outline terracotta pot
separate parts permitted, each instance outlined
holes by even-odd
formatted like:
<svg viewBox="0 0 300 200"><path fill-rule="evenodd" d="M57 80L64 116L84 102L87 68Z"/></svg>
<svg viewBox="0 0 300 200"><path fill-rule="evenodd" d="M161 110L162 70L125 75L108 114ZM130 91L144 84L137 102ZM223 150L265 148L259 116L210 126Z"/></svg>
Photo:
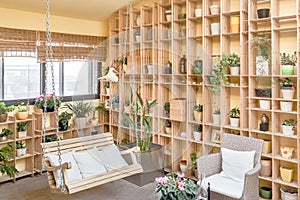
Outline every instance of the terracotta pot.
<svg viewBox="0 0 300 200"><path fill-rule="evenodd" d="M2 114L0 114L0 122L6 122L8 117L8 114L6 113Z"/></svg>
<svg viewBox="0 0 300 200"><path fill-rule="evenodd" d="M18 112L16 113L16 117L18 120L22 120L27 119L29 114L27 113L29 112Z"/></svg>

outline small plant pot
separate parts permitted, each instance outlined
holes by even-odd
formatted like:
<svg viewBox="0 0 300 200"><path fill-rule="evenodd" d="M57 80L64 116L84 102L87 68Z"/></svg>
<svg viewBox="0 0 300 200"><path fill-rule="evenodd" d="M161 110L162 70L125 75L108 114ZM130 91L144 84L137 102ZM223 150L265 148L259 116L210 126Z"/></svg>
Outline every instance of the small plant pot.
<svg viewBox="0 0 300 200"><path fill-rule="evenodd" d="M202 112L194 111L194 117L195 121L200 122L202 121Z"/></svg>
<svg viewBox="0 0 300 200"><path fill-rule="evenodd" d="M269 129L269 123L260 123L259 128L260 131L268 131Z"/></svg>
<svg viewBox="0 0 300 200"><path fill-rule="evenodd" d="M110 88L106 88L106 95L110 96Z"/></svg>
<svg viewBox="0 0 300 200"><path fill-rule="evenodd" d="M231 75L238 76L240 73L240 67L230 67L230 73Z"/></svg>
<svg viewBox="0 0 300 200"><path fill-rule="evenodd" d="M147 73L150 75L154 74L153 73L153 65L149 64L147 66Z"/></svg>
<svg viewBox="0 0 300 200"><path fill-rule="evenodd" d="M24 149L16 149L16 156L19 157L26 155L26 148L22 148Z"/></svg>
<svg viewBox="0 0 300 200"><path fill-rule="evenodd" d="M187 165L187 161L186 160L182 160L180 163L180 169L182 173L187 173L188 166Z"/></svg>
<svg viewBox="0 0 300 200"><path fill-rule="evenodd" d="M230 118L230 126L235 127L239 127L239 123L240 119L238 118Z"/></svg>
<svg viewBox="0 0 300 200"><path fill-rule="evenodd" d="M115 103L114 101L113 106L113 108L116 109L120 108L119 107L119 103Z"/></svg>
<svg viewBox="0 0 300 200"><path fill-rule="evenodd" d="M256 56L256 75L260 75L261 76L265 75L269 75L269 60L262 56Z"/></svg>
<svg viewBox="0 0 300 200"><path fill-rule="evenodd" d="M129 106L124 106L124 111L128 113L130 112L130 108L132 107Z"/></svg>
<svg viewBox="0 0 300 200"><path fill-rule="evenodd" d="M211 15L215 15L220 13L220 6L218 5L211 5L210 7L210 11Z"/></svg>
<svg viewBox="0 0 300 200"><path fill-rule="evenodd" d="M202 15L202 9L198 8L196 9L195 10L195 17L201 17Z"/></svg>
<svg viewBox="0 0 300 200"><path fill-rule="evenodd" d="M27 113L29 112L18 112L16 113L16 117L18 120L22 120L27 119L29 114Z"/></svg>
<svg viewBox="0 0 300 200"><path fill-rule="evenodd" d="M19 131L21 132L17 132L17 137L19 138L23 138L27 137L27 131Z"/></svg>
<svg viewBox="0 0 300 200"><path fill-rule="evenodd" d="M201 132L193 131L193 136L195 141L201 141L201 140L202 136L201 138L202 134Z"/></svg>
<svg viewBox="0 0 300 200"><path fill-rule="evenodd" d="M172 68L170 67L166 67L165 70L165 74L172 74Z"/></svg>
<svg viewBox="0 0 300 200"><path fill-rule="evenodd" d="M269 140L264 140L263 144L263 148L262 153L268 154L272 152L272 142Z"/></svg>
<svg viewBox="0 0 300 200"><path fill-rule="evenodd" d="M7 113L3 113L5 114L0 114L0 123L5 122L7 121L8 115Z"/></svg>
<svg viewBox="0 0 300 200"><path fill-rule="evenodd" d="M281 146L280 148L281 156L285 159L292 159L294 150L295 150L295 148L286 146Z"/></svg>
<svg viewBox="0 0 300 200"><path fill-rule="evenodd" d="M293 177L294 169L281 166L280 169L280 175L283 181L286 182L291 183L293 179Z"/></svg>
<svg viewBox="0 0 300 200"><path fill-rule="evenodd" d="M270 177L272 174L272 160L268 159L262 159L261 162L261 166L260 175L266 177Z"/></svg>
<svg viewBox="0 0 300 200"><path fill-rule="evenodd" d="M119 44L119 37L117 37L113 40L115 40L115 44Z"/></svg>
<svg viewBox="0 0 300 200"><path fill-rule="evenodd" d="M171 10L167 10L166 12L165 10L166 19L169 23L170 22L172 17L172 13Z"/></svg>
<svg viewBox="0 0 300 200"><path fill-rule="evenodd" d="M272 189L268 187L261 187L259 192L261 197L265 199L272 199Z"/></svg>
<svg viewBox="0 0 300 200"><path fill-rule="evenodd" d="M280 110L284 112L291 112L292 110L293 102L280 101Z"/></svg>
<svg viewBox="0 0 300 200"><path fill-rule="evenodd" d="M294 96L295 90L290 89L290 87L281 87L281 91L280 89L282 96L283 99L292 100Z"/></svg>
<svg viewBox="0 0 300 200"><path fill-rule="evenodd" d="M165 128L166 134L171 134L171 127L167 127Z"/></svg>
<svg viewBox="0 0 300 200"><path fill-rule="evenodd" d="M214 113L212 114L213 120L213 124L218 125L220 125L220 114L216 114Z"/></svg>
<svg viewBox="0 0 300 200"><path fill-rule="evenodd" d="M66 131L68 128L69 124L67 121L67 125L68 126L64 127L61 121L59 121L59 131Z"/></svg>
<svg viewBox="0 0 300 200"><path fill-rule="evenodd" d="M220 33L220 23L212 23L211 26L211 35L219 35Z"/></svg>
<svg viewBox="0 0 300 200"><path fill-rule="evenodd" d="M282 75L294 75L294 66L292 65L281 65L281 69Z"/></svg>
<svg viewBox="0 0 300 200"><path fill-rule="evenodd" d="M282 125L282 133L287 136L293 136L294 134L294 126L290 126Z"/></svg>
<svg viewBox="0 0 300 200"><path fill-rule="evenodd" d="M4 136L0 138L0 140L1 142L6 141L7 141L8 137L6 136Z"/></svg>
<svg viewBox="0 0 300 200"><path fill-rule="evenodd" d="M271 104L270 106L271 102L270 100L259 100L259 103L260 109L268 110L271 108Z"/></svg>
<svg viewBox="0 0 300 200"><path fill-rule="evenodd" d="M262 9L258 9L257 11L257 15L259 19L264 18L268 18L269 17L270 9L268 8L264 8Z"/></svg>
<svg viewBox="0 0 300 200"><path fill-rule="evenodd" d="M297 189L296 189L280 188L281 194L281 199L284 200L298 200L298 194Z"/></svg>

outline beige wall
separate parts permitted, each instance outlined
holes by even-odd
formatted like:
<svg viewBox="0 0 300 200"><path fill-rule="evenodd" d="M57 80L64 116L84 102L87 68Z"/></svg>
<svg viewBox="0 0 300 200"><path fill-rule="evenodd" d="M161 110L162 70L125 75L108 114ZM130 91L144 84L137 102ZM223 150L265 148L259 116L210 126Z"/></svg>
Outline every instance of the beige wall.
<svg viewBox="0 0 300 200"><path fill-rule="evenodd" d="M100 22L71 18L56 16L51 16L51 31L56 32L75 34L91 35L98 36L108 36L108 22ZM14 28L34 30L45 30L45 15L36 13L28 12L21 11L3 8L0 8L0 27Z"/></svg>

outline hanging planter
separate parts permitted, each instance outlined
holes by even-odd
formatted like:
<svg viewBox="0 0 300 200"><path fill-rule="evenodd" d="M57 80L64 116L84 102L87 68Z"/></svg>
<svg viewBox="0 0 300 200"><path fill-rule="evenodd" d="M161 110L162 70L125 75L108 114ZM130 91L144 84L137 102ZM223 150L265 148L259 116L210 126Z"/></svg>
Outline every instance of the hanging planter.
<svg viewBox="0 0 300 200"><path fill-rule="evenodd" d="M259 100L259 103L260 109L269 110L271 107L271 101L269 100Z"/></svg>
<svg viewBox="0 0 300 200"><path fill-rule="evenodd" d="M280 102L280 110L284 112L291 112L292 110L293 102L281 101Z"/></svg>

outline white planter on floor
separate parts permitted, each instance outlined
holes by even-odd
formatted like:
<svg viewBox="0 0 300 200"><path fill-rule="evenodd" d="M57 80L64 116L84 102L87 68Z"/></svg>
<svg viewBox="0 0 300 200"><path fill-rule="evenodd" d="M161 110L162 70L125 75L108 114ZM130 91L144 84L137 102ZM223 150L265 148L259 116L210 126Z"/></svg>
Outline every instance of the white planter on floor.
<svg viewBox="0 0 300 200"><path fill-rule="evenodd" d="M211 35L219 35L220 33L220 23L212 23L211 26Z"/></svg>
<svg viewBox="0 0 300 200"><path fill-rule="evenodd" d="M259 105L261 110L262 109L269 110L271 106L270 107L271 101L269 100L259 100Z"/></svg>
<svg viewBox="0 0 300 200"><path fill-rule="evenodd" d="M16 153L17 157L20 157L26 155L26 148L22 148L24 149L16 149Z"/></svg>
<svg viewBox="0 0 300 200"><path fill-rule="evenodd" d="M281 89L282 98L285 99L292 100L294 96L295 90L289 89Z"/></svg>
<svg viewBox="0 0 300 200"><path fill-rule="evenodd" d="M239 127L239 120L241 119L237 118L230 118L230 126L235 127Z"/></svg>
<svg viewBox="0 0 300 200"><path fill-rule="evenodd" d="M213 124L218 125L220 125L220 114L216 114L214 113L212 114L213 120Z"/></svg>
<svg viewBox="0 0 300 200"><path fill-rule="evenodd" d="M282 133L287 136L293 136L294 134L294 126L290 126L282 125Z"/></svg>
<svg viewBox="0 0 300 200"><path fill-rule="evenodd" d="M280 107L281 111L286 112L291 112L292 110L293 102L280 101Z"/></svg>
<svg viewBox="0 0 300 200"><path fill-rule="evenodd" d="M201 140L202 136L201 138L202 134L201 132L193 131L193 134L194 140L198 141L202 141Z"/></svg>
<svg viewBox="0 0 300 200"><path fill-rule="evenodd" d="M240 73L240 67L230 67L230 74L233 75L239 75Z"/></svg>

